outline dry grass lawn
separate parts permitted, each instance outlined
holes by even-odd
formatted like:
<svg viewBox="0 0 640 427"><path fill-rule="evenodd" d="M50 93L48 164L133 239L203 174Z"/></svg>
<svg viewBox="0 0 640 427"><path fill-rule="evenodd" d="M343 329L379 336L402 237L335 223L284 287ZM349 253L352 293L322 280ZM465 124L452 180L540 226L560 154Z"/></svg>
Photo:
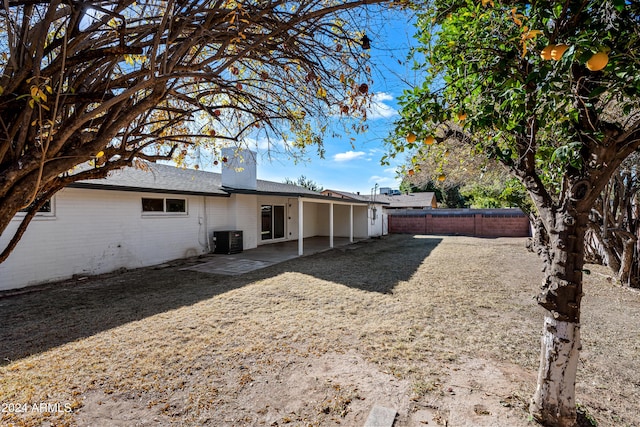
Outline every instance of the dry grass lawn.
<svg viewBox="0 0 640 427"><path fill-rule="evenodd" d="M362 426L374 404L398 410L396 425L501 426L534 426L527 413L528 400L534 391L543 313L533 299L542 277L537 256L526 251L524 239L492 239L396 235L290 261L244 275L228 277L179 270L179 266L162 269L143 269L60 284L40 291L0 297L0 394L2 426L72 425L89 426L308 426ZM586 276L582 331L583 344L576 395L586 423L602 426L640 426L640 338L638 332L640 293L614 285L603 268L592 267L593 274Z"/></svg>

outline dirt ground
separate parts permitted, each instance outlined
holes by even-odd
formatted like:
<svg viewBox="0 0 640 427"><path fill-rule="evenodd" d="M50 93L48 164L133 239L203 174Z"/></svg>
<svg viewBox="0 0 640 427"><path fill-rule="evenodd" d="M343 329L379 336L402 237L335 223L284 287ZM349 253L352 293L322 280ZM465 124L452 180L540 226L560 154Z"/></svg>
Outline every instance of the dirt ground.
<svg viewBox="0 0 640 427"><path fill-rule="evenodd" d="M29 293L0 296L0 381L1 425L6 426L362 426L375 405L397 410L395 426L535 426L526 409L535 387L543 312L533 300L541 281L541 266L535 255L525 251L525 240L393 235L306 257L299 258L239 276L221 276L181 270L184 260L166 268L150 268L62 283ZM640 333L640 293L616 285L602 267L588 266L592 273L585 277L582 331L583 344L576 387L579 409L587 426L640 426Z"/></svg>

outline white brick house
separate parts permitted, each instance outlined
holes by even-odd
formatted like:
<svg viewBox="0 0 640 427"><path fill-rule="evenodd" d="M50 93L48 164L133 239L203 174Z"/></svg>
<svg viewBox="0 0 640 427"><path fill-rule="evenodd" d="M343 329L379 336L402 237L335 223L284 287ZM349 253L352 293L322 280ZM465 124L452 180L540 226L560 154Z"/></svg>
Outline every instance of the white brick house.
<svg viewBox="0 0 640 427"><path fill-rule="evenodd" d="M115 171L106 179L84 181L73 184L57 193L51 201L50 211L36 216L12 254L0 267L0 291L82 275L100 274L123 268L134 268L158 264L166 261L210 252L212 248L211 237L214 231L243 230L243 249L255 248L259 245L298 239L299 254L304 253L303 238L317 236L344 237L359 239L381 234L382 226L375 225L372 206L365 202L328 197L298 186L255 179L255 161L252 153L239 160L231 151L229 167L224 166L222 174L184 169L158 164L148 164L148 170L131 168ZM0 238L0 245L5 246L20 222L19 214Z"/></svg>

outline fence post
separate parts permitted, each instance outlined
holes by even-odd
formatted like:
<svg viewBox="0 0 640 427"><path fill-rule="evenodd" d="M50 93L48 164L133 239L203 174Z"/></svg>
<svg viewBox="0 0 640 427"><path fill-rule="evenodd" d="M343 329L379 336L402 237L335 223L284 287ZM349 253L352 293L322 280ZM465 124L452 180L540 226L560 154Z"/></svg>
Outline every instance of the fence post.
<svg viewBox="0 0 640 427"><path fill-rule="evenodd" d="M481 213L477 213L475 214L474 215L474 235L478 237L480 237L484 236L483 223L483 217Z"/></svg>

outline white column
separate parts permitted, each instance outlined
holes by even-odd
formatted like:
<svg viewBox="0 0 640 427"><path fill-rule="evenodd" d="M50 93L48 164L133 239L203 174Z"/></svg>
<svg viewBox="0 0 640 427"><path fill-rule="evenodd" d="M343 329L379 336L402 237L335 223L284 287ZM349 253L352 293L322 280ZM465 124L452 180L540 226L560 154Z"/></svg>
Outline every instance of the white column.
<svg viewBox="0 0 640 427"><path fill-rule="evenodd" d="M329 247L332 248L334 247L334 203L330 203L329 222Z"/></svg>
<svg viewBox="0 0 640 427"><path fill-rule="evenodd" d="M299 234L298 241L298 255L301 256L303 255L303 241L304 237L303 214L303 200L299 196L298 201L298 229L299 227L298 234Z"/></svg>
<svg viewBox="0 0 640 427"><path fill-rule="evenodd" d="M353 205L350 205L350 236L349 234L350 243L353 243L354 239L354 230L353 217L354 219L353 212Z"/></svg>

